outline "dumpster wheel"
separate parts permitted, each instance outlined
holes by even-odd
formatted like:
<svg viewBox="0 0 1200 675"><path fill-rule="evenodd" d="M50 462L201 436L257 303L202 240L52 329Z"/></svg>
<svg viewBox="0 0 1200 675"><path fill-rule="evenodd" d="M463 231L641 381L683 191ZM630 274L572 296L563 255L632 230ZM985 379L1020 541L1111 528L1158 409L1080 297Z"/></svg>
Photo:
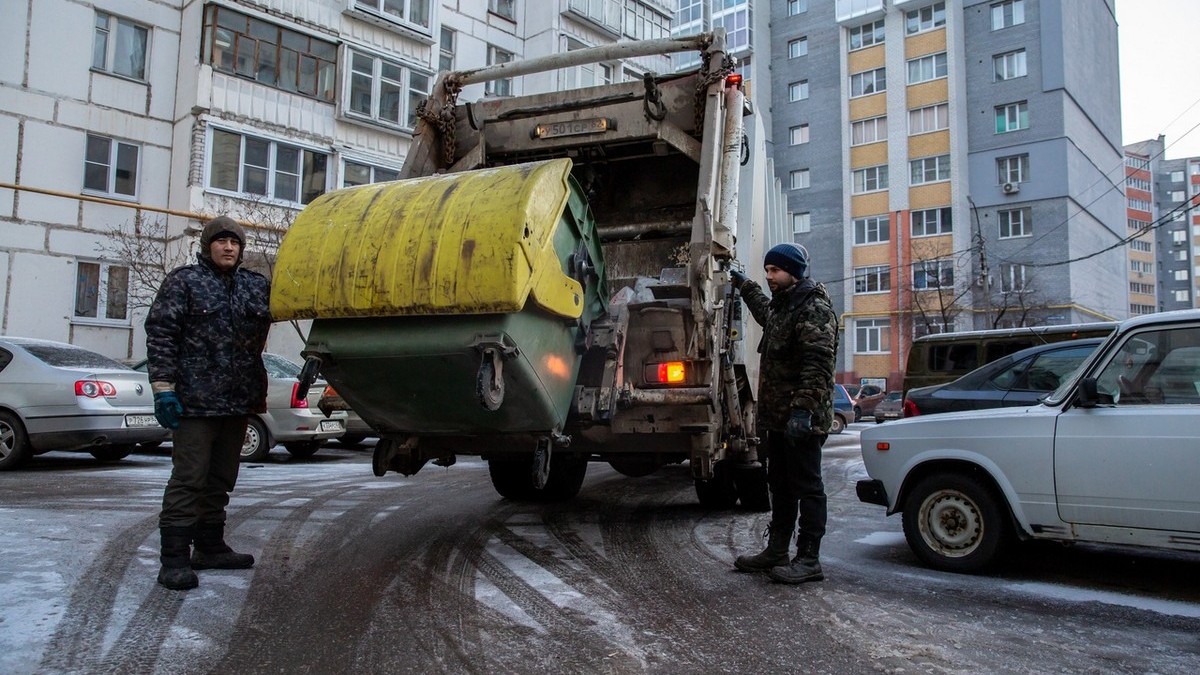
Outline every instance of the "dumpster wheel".
<svg viewBox="0 0 1200 675"><path fill-rule="evenodd" d="M503 374L503 367L500 352L494 349L485 349L477 375L476 392L481 405L487 410L494 411L499 409L504 399L505 389Z"/></svg>

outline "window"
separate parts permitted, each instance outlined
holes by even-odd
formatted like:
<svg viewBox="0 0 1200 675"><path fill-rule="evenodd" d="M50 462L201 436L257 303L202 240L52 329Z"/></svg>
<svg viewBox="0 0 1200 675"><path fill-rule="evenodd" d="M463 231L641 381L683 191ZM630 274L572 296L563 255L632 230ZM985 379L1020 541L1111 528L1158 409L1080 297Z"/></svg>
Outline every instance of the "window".
<svg viewBox="0 0 1200 675"><path fill-rule="evenodd" d="M991 7L992 30L997 30L1025 23L1024 8L1024 0L1007 0L1007 1L994 4Z"/></svg>
<svg viewBox="0 0 1200 675"><path fill-rule="evenodd" d="M670 17L654 10L649 6L639 2L628 2L625 6L625 22L624 31L625 35L636 40L655 39L670 37Z"/></svg>
<svg viewBox="0 0 1200 675"><path fill-rule="evenodd" d="M1149 284L1137 282L1130 282L1129 287L1131 293L1146 294L1153 294L1155 289L1154 284Z"/></svg>
<svg viewBox="0 0 1200 675"><path fill-rule="evenodd" d="M513 93L513 82L512 78L504 78L502 79L492 80L485 83L485 94L496 96L511 96ZM514 54L489 44L487 51L487 66L511 62L514 58Z"/></svg>
<svg viewBox="0 0 1200 675"><path fill-rule="evenodd" d="M947 77L947 57L946 52L930 55L908 61L908 84L916 84L935 79Z"/></svg>
<svg viewBox="0 0 1200 675"><path fill-rule="evenodd" d="M149 29L126 19L114 16L98 11L95 16L92 68L139 80L144 80Z"/></svg>
<svg viewBox="0 0 1200 675"><path fill-rule="evenodd" d="M809 168L790 171L790 190L810 188L810 177Z"/></svg>
<svg viewBox="0 0 1200 675"><path fill-rule="evenodd" d="M880 243L890 241L890 226L888 216L881 215L856 219L853 221L854 229L854 245L860 245Z"/></svg>
<svg viewBox="0 0 1200 675"><path fill-rule="evenodd" d="M1004 133L1028 128L1029 124L1027 106L1027 102L1020 102L995 107L996 133Z"/></svg>
<svg viewBox="0 0 1200 675"><path fill-rule="evenodd" d="M789 58L796 58L807 55L808 51L808 42L806 37L802 37L788 42L788 52Z"/></svg>
<svg viewBox="0 0 1200 675"><path fill-rule="evenodd" d="M1029 158L1028 153L1016 156L1002 157L997 159L998 178L1000 186L1009 183L1016 183L1027 182L1029 175Z"/></svg>
<svg viewBox="0 0 1200 675"><path fill-rule="evenodd" d="M1190 175L1195 176L1200 175L1200 163L1189 164L1189 171ZM1149 162L1147 160L1146 165L1148 166Z"/></svg>
<svg viewBox="0 0 1200 675"><path fill-rule="evenodd" d="M807 143L809 142L809 124L802 124L789 128L789 141L790 145L797 145Z"/></svg>
<svg viewBox="0 0 1200 675"><path fill-rule="evenodd" d="M442 26L440 30L439 51L439 71L449 71L454 70L454 60L456 48L457 36L457 31L446 27Z"/></svg>
<svg viewBox="0 0 1200 675"><path fill-rule="evenodd" d="M880 19L872 23L856 27L850 29L849 34L849 50L855 50L883 43L885 38L885 27L884 20Z"/></svg>
<svg viewBox="0 0 1200 675"><path fill-rule="evenodd" d="M1000 268L1001 282L1001 290L1006 293L1015 292L1019 292L1027 290L1026 266L1018 264L1001 264Z"/></svg>
<svg viewBox="0 0 1200 675"><path fill-rule="evenodd" d="M515 0L489 0L489 11L512 21L516 21L515 10Z"/></svg>
<svg viewBox="0 0 1200 675"><path fill-rule="evenodd" d="M1130 231L1139 231L1149 227L1149 222L1131 218L1127 220L1127 229Z"/></svg>
<svg viewBox="0 0 1200 675"><path fill-rule="evenodd" d="M139 153L139 146L95 135L88 134L86 138L84 188L88 190L119 196L136 197L138 184L137 178Z"/></svg>
<svg viewBox="0 0 1200 675"><path fill-rule="evenodd" d="M1129 208L1148 212L1151 211L1151 203L1147 200L1131 198L1127 200Z"/></svg>
<svg viewBox="0 0 1200 675"><path fill-rule="evenodd" d="M1002 81L1027 76L1026 53L1024 49L1014 51L993 56L994 76L994 81Z"/></svg>
<svg viewBox="0 0 1200 675"><path fill-rule="evenodd" d="M910 162L910 176L912 185L949 180L950 176L950 156L948 154L918 159Z"/></svg>
<svg viewBox="0 0 1200 675"><path fill-rule="evenodd" d="M794 16L807 11L807 0L788 0L787 4L788 16Z"/></svg>
<svg viewBox="0 0 1200 675"><path fill-rule="evenodd" d="M887 134L887 120L886 116L882 116L874 118L852 122L851 127L851 145L859 145L886 140Z"/></svg>
<svg viewBox="0 0 1200 675"><path fill-rule="evenodd" d="M854 268L854 294L878 293L890 291L890 268L885 265Z"/></svg>
<svg viewBox="0 0 1200 675"><path fill-rule="evenodd" d="M564 74L564 89L571 89L594 86L612 83L615 69L612 65L601 63L589 63L565 69ZM567 37L567 51L572 51L587 48L588 45L578 40Z"/></svg>
<svg viewBox="0 0 1200 675"><path fill-rule="evenodd" d="M750 10L749 3L737 3L726 0L718 8L714 2L712 28L725 28L727 39L727 48L729 53L737 53L742 50L749 48L751 39Z"/></svg>
<svg viewBox="0 0 1200 675"><path fill-rule="evenodd" d="M1189 271L1185 269L1182 269L1173 271L1173 277L1175 281L1183 281L1185 282L1189 280Z"/></svg>
<svg viewBox="0 0 1200 675"><path fill-rule="evenodd" d="M942 288L952 288L954 284L953 266L952 261L946 260L916 262L913 266L913 290L926 290Z"/></svg>
<svg viewBox="0 0 1200 675"><path fill-rule="evenodd" d="M946 19L944 2L939 2L930 6L906 12L906 34L913 34L945 25Z"/></svg>
<svg viewBox="0 0 1200 675"><path fill-rule="evenodd" d="M205 8L202 51L202 60L217 70L238 75L272 87L328 101L333 101L336 76L337 50L336 45L250 17L216 5L210 5Z"/></svg>
<svg viewBox="0 0 1200 675"><path fill-rule="evenodd" d="M861 193L887 189L888 185L888 169L887 165L880 165L852 171L853 187L853 193L857 194Z"/></svg>
<svg viewBox="0 0 1200 675"><path fill-rule="evenodd" d="M1176 302L1190 302L1190 292L1186 289L1180 290L1174 290L1174 298Z"/></svg>
<svg viewBox="0 0 1200 675"><path fill-rule="evenodd" d="M890 319L860 319L855 321L855 353L885 353L890 351Z"/></svg>
<svg viewBox="0 0 1200 675"><path fill-rule="evenodd" d="M1125 158L1125 165L1137 169L1149 170L1149 160L1141 157L1131 156L1127 155Z"/></svg>
<svg viewBox="0 0 1200 675"><path fill-rule="evenodd" d="M77 266L77 276L74 314L75 319L94 319L127 323L129 319L128 313L129 267L107 263L78 261Z"/></svg>
<svg viewBox="0 0 1200 675"><path fill-rule="evenodd" d="M400 23L412 25L428 31L430 27L431 0L355 0L355 8L364 9L381 16L386 19Z"/></svg>
<svg viewBox="0 0 1200 675"><path fill-rule="evenodd" d="M326 190L327 155L295 146L214 128L211 135L211 151L209 155L209 188L236 193L258 195L285 202L307 204Z"/></svg>
<svg viewBox="0 0 1200 675"><path fill-rule="evenodd" d="M948 207L912 211L910 215L911 221L911 236L915 237L945 234L952 232L952 209Z"/></svg>
<svg viewBox="0 0 1200 675"><path fill-rule="evenodd" d="M1126 177L1126 186L1133 188L1149 192L1151 188L1150 181L1141 178L1131 177Z"/></svg>
<svg viewBox="0 0 1200 675"><path fill-rule="evenodd" d="M622 0L569 0L569 8L574 12L588 19L601 26L616 32L621 31L621 17L623 5Z"/></svg>
<svg viewBox="0 0 1200 675"><path fill-rule="evenodd" d="M999 234L1000 239L1032 236L1031 210L1027 208L1022 209L1002 210L998 212Z"/></svg>
<svg viewBox="0 0 1200 675"><path fill-rule="evenodd" d="M349 187L374 183L398 180L399 170L389 169L363 163L346 160L344 163L342 187Z"/></svg>
<svg viewBox="0 0 1200 675"><path fill-rule="evenodd" d="M811 226L810 213L804 212L802 213L792 213L792 219L793 239L798 242L799 238L795 235L805 234L811 232Z"/></svg>
<svg viewBox="0 0 1200 675"><path fill-rule="evenodd" d="M413 71L394 62L367 54L350 51L349 95L347 102L348 112L355 116L361 116L376 122L398 127L411 128L415 127L417 105L427 97L430 77Z"/></svg>
<svg viewBox="0 0 1200 675"><path fill-rule="evenodd" d="M884 67L852 75L850 80L851 90L851 97L863 96L878 93L886 90L886 75Z"/></svg>
<svg viewBox="0 0 1200 675"><path fill-rule="evenodd" d="M1171 232L1172 238L1172 243L1176 245L1181 245L1187 243L1187 234L1186 230L1175 230Z"/></svg>
<svg viewBox="0 0 1200 675"><path fill-rule="evenodd" d="M1136 304L1130 304L1130 313L1133 315L1138 315L1154 313L1157 311L1156 307L1152 305Z"/></svg>
<svg viewBox="0 0 1200 675"><path fill-rule="evenodd" d="M1131 251L1152 252L1152 245L1150 241L1142 240L1137 240L1129 241L1129 246Z"/></svg>
<svg viewBox="0 0 1200 675"><path fill-rule="evenodd" d="M1153 263L1142 261L1132 260L1130 267L1131 271L1135 272L1148 274L1153 273Z"/></svg>
<svg viewBox="0 0 1200 675"><path fill-rule="evenodd" d="M1176 191L1171 191L1169 198L1171 201L1178 202L1183 202L1186 198L1186 192L1182 190L1178 190Z"/></svg>
<svg viewBox="0 0 1200 675"><path fill-rule="evenodd" d="M915 109L909 111L909 135L914 135L931 132L948 128L948 103L941 103L936 105Z"/></svg>
<svg viewBox="0 0 1200 675"><path fill-rule="evenodd" d="M1184 182L1184 172L1181 170L1178 171L1172 171L1170 174L1170 182Z"/></svg>
<svg viewBox="0 0 1200 675"><path fill-rule="evenodd" d="M930 323L927 319L919 322L914 322L913 327L913 339L927 335L951 333L955 332L955 325L952 323L948 324L944 323ZM934 345L933 349L940 349Z"/></svg>
<svg viewBox="0 0 1200 675"><path fill-rule="evenodd" d="M793 82L788 85L788 98L789 102L794 102L807 99L809 94L808 80L803 80L798 82Z"/></svg>
<svg viewBox="0 0 1200 675"><path fill-rule="evenodd" d="M1188 252L1185 250L1179 250L1174 252L1174 259L1179 262L1185 262L1188 258Z"/></svg>

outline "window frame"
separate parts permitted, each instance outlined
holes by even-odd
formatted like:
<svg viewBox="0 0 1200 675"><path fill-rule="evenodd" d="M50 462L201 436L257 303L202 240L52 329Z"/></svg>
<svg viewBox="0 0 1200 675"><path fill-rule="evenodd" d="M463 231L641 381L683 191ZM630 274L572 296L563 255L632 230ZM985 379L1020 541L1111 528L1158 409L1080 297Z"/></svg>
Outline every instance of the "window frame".
<svg viewBox="0 0 1200 675"><path fill-rule="evenodd" d="M910 160L910 185L914 186L949 181L951 177L951 164L949 153ZM933 178L929 178L930 169L929 162L932 162Z"/></svg>
<svg viewBox="0 0 1200 675"><path fill-rule="evenodd" d="M416 106L429 95L428 89L432 80L431 74L415 70L411 65L364 50L347 48L345 61L347 70L345 77L342 112L346 119L369 123L393 129L410 132L416 128ZM365 75L370 78L369 113L356 108L355 89L357 78ZM392 120L384 117L385 96L383 90L386 83L396 89L397 120ZM368 75L358 68L356 62L358 58L371 60L371 71ZM384 76L387 67L400 71L400 78ZM414 88L414 77L425 79L426 89Z"/></svg>
<svg viewBox="0 0 1200 675"><path fill-rule="evenodd" d="M488 0L488 12L515 23L516 21L516 0Z"/></svg>
<svg viewBox="0 0 1200 675"><path fill-rule="evenodd" d="M341 161L340 188L354 187L399 179L400 168L390 168L368 160L342 156ZM363 182L347 183L348 168L350 164L370 170L369 180ZM385 176L381 177L377 174L384 172ZM385 174L393 174L390 178Z"/></svg>
<svg viewBox="0 0 1200 675"><path fill-rule="evenodd" d="M390 23L400 26L424 35L432 37L432 28L437 23L434 16L438 3L433 0L352 0L350 7L354 10L364 12L380 18ZM413 4L423 4L426 23L422 23L413 19ZM397 14L386 9L390 5L397 2L403 4L402 14Z"/></svg>
<svg viewBox="0 0 1200 675"><path fill-rule="evenodd" d="M796 16L807 11L807 0L788 0L787 7L788 16Z"/></svg>
<svg viewBox="0 0 1200 675"><path fill-rule="evenodd" d="M806 144L810 141L810 125L807 123L803 123L789 128L789 146L794 146ZM801 140L796 140L798 134Z"/></svg>
<svg viewBox="0 0 1200 675"><path fill-rule="evenodd" d="M110 326L130 326L132 321L129 303L129 284L133 273L127 265L101 260L80 258L75 260L75 276L74 295L70 323L75 324ZM110 300L109 294L114 280L113 270L125 269L124 296L115 306ZM84 266L94 266L96 270L94 290L89 287L85 292L95 294L90 298L81 298L81 287L85 284ZM81 299L94 303L95 317L79 313ZM125 317L112 317L108 316L114 306L123 308Z"/></svg>
<svg viewBox="0 0 1200 675"><path fill-rule="evenodd" d="M887 116L883 115L865 119L852 121L850 133L851 137L851 147L886 141L888 133ZM866 131L869 127L873 132L872 138L868 140Z"/></svg>
<svg viewBox="0 0 1200 675"><path fill-rule="evenodd" d="M991 13L991 31L1001 30L1025 23L1024 0L1004 0L1001 2L994 3L990 5ZM1012 10L1009 13L1011 19L1011 23L1006 23L1005 12L1006 7Z"/></svg>
<svg viewBox="0 0 1200 675"><path fill-rule="evenodd" d="M888 164L881 164L851 170L852 194L864 194L888 190L889 185ZM876 187L868 187L873 181ZM862 177L861 182L859 178L860 173Z"/></svg>
<svg viewBox="0 0 1200 675"><path fill-rule="evenodd" d="M142 153L142 145L94 133L85 133L83 192L104 195L111 198L127 201L138 201L140 192L140 165ZM133 193L118 192L118 174L121 169L121 149L130 149L134 152L133 171L132 176L127 180L133 185ZM89 184L89 172L90 167L103 167L105 183L103 189ZM91 147L93 140L102 141L108 145L104 164L92 155Z"/></svg>
<svg viewBox="0 0 1200 675"><path fill-rule="evenodd" d="M808 39L806 35L801 37L789 40L787 44L788 52L788 59L800 58L808 55Z"/></svg>
<svg viewBox="0 0 1200 675"><path fill-rule="evenodd" d="M939 291L945 289L953 289L955 284L953 259L937 259L936 260L920 261L912 265L912 287L914 291ZM936 279L936 283L931 285L928 281L932 278Z"/></svg>
<svg viewBox="0 0 1200 675"><path fill-rule="evenodd" d="M998 185L1003 185L1009 183L1023 183L1029 181L1030 166L1028 152L1017 155L1006 156L996 158L996 162L998 174ZM1015 159L1015 171L1013 163Z"/></svg>
<svg viewBox="0 0 1200 675"><path fill-rule="evenodd" d="M811 212L793 212L791 215L791 221L793 237L794 242L797 235L803 234L807 234L811 232Z"/></svg>
<svg viewBox="0 0 1200 675"><path fill-rule="evenodd" d="M998 239L1002 240L1033 237L1032 212L1030 206L1011 209L1001 209L997 211ZM1018 219L1014 221L1014 215L1019 215ZM1014 223L1017 229L1014 231Z"/></svg>
<svg viewBox="0 0 1200 675"><path fill-rule="evenodd" d="M1028 101L1019 101L995 106L995 134L1011 133L1029 128ZM1015 113L1015 127L1010 124L1012 115L1009 113ZM1001 118L1002 114L1005 128L1001 129Z"/></svg>
<svg viewBox="0 0 1200 675"><path fill-rule="evenodd" d="M890 242L890 219L887 214L856 218L852 220L852 226L854 230L854 246L863 246Z"/></svg>
<svg viewBox="0 0 1200 675"><path fill-rule="evenodd" d="M810 170L806 168L791 170L789 173L789 190L807 189L811 187L811 181Z"/></svg>
<svg viewBox="0 0 1200 675"><path fill-rule="evenodd" d="M891 320L887 318L854 319L854 354L883 354L890 353Z"/></svg>
<svg viewBox="0 0 1200 675"><path fill-rule="evenodd" d="M886 92L887 88L886 68L880 67L854 73L850 75L850 99L858 98ZM867 80L870 75L870 91L867 91L868 85ZM857 85L859 92L855 94Z"/></svg>
<svg viewBox="0 0 1200 675"><path fill-rule="evenodd" d="M914 58L906 61L907 85L915 85L948 77L948 62L947 53L943 51ZM918 70L914 78L914 66ZM926 73L926 66L928 66L928 73Z"/></svg>
<svg viewBox="0 0 1200 675"><path fill-rule="evenodd" d="M953 209L949 206L910 210L910 237L914 238L938 236L944 236L953 232ZM920 214L920 222L921 232L917 232L918 220L918 214Z"/></svg>
<svg viewBox="0 0 1200 675"><path fill-rule="evenodd" d="M96 9L93 25L93 37L91 70L143 83L147 82L148 59L150 54L152 30L150 26L116 14ZM141 57L139 66L140 72L121 73L116 66L118 60L119 40L123 27L133 31L134 36L140 36ZM102 33L104 42L102 62L97 64L97 57L101 56L99 43ZM103 17L105 26L99 25Z"/></svg>
<svg viewBox="0 0 1200 675"><path fill-rule="evenodd" d="M908 135L913 136L945 130L949 128L949 121L948 102L943 102L908 110ZM926 117L931 117L935 127L927 129L915 130L913 124L914 116L920 119L923 127ZM946 121L944 126L936 126L942 118ZM927 111L931 111L929 116L924 113ZM944 114L940 114L944 110Z"/></svg>
<svg viewBox="0 0 1200 675"><path fill-rule="evenodd" d="M1029 285L1031 280L1028 274L1028 268L1025 264L1011 263L1002 263L1000 267L1001 285L1001 293L1026 293L1030 291Z"/></svg>
<svg viewBox="0 0 1200 675"><path fill-rule="evenodd" d="M886 38L885 19L879 19L873 22L850 28L847 40L849 52L855 51L884 43ZM870 42L866 41L868 33L870 36ZM855 41L856 34L858 38L856 46Z"/></svg>
<svg viewBox="0 0 1200 675"><path fill-rule="evenodd" d="M807 100L809 96L809 81L806 79L788 83L788 102L791 103Z"/></svg>
<svg viewBox="0 0 1200 675"><path fill-rule="evenodd" d="M886 265L870 265L853 268L853 294L858 295L881 294L890 292L891 271L890 266Z"/></svg>
<svg viewBox="0 0 1200 675"><path fill-rule="evenodd" d="M330 190L330 166L333 156L327 150L300 143L280 140L266 136L223 127L210 125L207 132L204 174L204 190L240 199L261 200L266 203L295 208L302 207ZM238 137L238 163L234 178L237 183L237 190L215 184L214 177L216 154L217 134L226 134ZM267 165L247 164L247 139L267 145ZM280 174L296 178L296 201L276 196ZM247 166L265 174L265 194L247 189ZM293 173L279 166L279 153L281 149L297 151L298 173ZM310 181L315 180L318 172L316 158L322 158L324 165L320 170L323 175L323 187L306 200L305 188ZM313 159L312 171L306 174L306 159L310 154Z"/></svg>
<svg viewBox="0 0 1200 675"><path fill-rule="evenodd" d="M491 80L484 83L485 96L507 97L514 95L514 77ZM487 66L495 65L512 62L516 58L516 54L493 44L488 43L486 51L487 57Z"/></svg>
<svg viewBox="0 0 1200 675"><path fill-rule="evenodd" d="M458 31L442 24L439 31L438 54L439 72L454 71L454 66L458 37ZM447 38L449 38L449 45L447 45Z"/></svg>
<svg viewBox="0 0 1200 675"><path fill-rule="evenodd" d="M914 35L943 27L946 23L946 7L945 2L938 2L905 12L905 32L906 36Z"/></svg>
<svg viewBox="0 0 1200 675"><path fill-rule="evenodd" d="M993 56L993 82L1007 81L1028 76L1026 49L1021 48L998 54ZM1009 70L1020 71L1010 75ZM1010 56L1012 61L1011 68L1009 64Z"/></svg>

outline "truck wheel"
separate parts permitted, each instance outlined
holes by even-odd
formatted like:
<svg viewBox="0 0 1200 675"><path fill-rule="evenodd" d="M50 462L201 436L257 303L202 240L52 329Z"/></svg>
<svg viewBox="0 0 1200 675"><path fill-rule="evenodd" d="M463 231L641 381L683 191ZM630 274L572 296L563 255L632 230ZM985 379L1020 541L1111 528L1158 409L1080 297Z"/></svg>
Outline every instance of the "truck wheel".
<svg viewBox="0 0 1200 675"><path fill-rule="evenodd" d="M134 448L133 444L116 444L95 448L89 451L92 456L97 460L104 462L113 462L121 460L125 458L131 454Z"/></svg>
<svg viewBox="0 0 1200 675"><path fill-rule="evenodd" d="M523 501L531 499L533 488L530 462L524 460L488 459L489 474L495 490L503 497L517 501Z"/></svg>
<svg viewBox="0 0 1200 675"><path fill-rule="evenodd" d="M770 511L771 505L765 465L754 467L738 467L735 471L734 480L738 498L743 508L755 512L765 512Z"/></svg>
<svg viewBox="0 0 1200 675"><path fill-rule="evenodd" d="M713 468L713 477L708 480L695 479L695 490L701 505L707 509L718 510L726 510L732 508L737 501L738 495L734 478L733 472L727 462L722 461L715 464Z"/></svg>
<svg viewBox="0 0 1200 675"><path fill-rule="evenodd" d="M924 477L910 492L903 510L903 530L911 550L928 566L945 571L966 573L979 571L995 563L1012 537L1011 524L1005 509L986 485L976 478L961 473L939 473Z"/></svg>
<svg viewBox="0 0 1200 675"><path fill-rule="evenodd" d="M256 417L251 416L248 422L246 432L240 455L241 461L252 462L260 462L266 459L273 444L268 431L263 423Z"/></svg>
<svg viewBox="0 0 1200 675"><path fill-rule="evenodd" d="M303 442L284 443L285 450L293 457L301 459L312 457L317 452L321 445L321 441L305 441Z"/></svg>
<svg viewBox="0 0 1200 675"><path fill-rule="evenodd" d="M30 455L31 450L25 430L19 418L8 412L0 411L0 470L12 469L24 463Z"/></svg>
<svg viewBox="0 0 1200 675"><path fill-rule="evenodd" d="M570 499L578 494L586 474L588 460L567 456L552 456L549 473L545 486L541 489L535 488L533 483L532 462L528 459L492 459L488 460L490 477L497 492L503 497L516 501L556 502Z"/></svg>

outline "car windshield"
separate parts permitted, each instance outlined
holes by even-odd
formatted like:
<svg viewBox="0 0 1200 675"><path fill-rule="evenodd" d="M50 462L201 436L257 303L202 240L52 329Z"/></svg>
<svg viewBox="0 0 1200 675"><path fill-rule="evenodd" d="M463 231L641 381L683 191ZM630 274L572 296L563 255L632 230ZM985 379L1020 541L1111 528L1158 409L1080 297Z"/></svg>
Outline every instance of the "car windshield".
<svg viewBox="0 0 1200 675"><path fill-rule="evenodd" d="M21 347L40 360L50 366L61 368L84 369L130 370L129 367L100 354L74 346L50 344L19 343Z"/></svg>
<svg viewBox="0 0 1200 675"><path fill-rule="evenodd" d="M884 401L900 401L903 397L903 393L898 391L889 392Z"/></svg>
<svg viewBox="0 0 1200 675"><path fill-rule="evenodd" d="M1115 332L1094 349L1094 351L1067 376L1063 380L1059 387L1049 394L1040 399L1042 403L1053 406L1062 403L1076 384L1089 369L1094 362L1105 352L1108 344L1117 338L1117 333Z"/></svg>

